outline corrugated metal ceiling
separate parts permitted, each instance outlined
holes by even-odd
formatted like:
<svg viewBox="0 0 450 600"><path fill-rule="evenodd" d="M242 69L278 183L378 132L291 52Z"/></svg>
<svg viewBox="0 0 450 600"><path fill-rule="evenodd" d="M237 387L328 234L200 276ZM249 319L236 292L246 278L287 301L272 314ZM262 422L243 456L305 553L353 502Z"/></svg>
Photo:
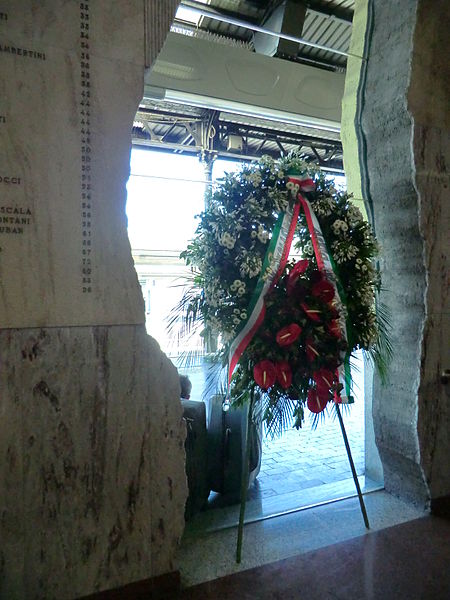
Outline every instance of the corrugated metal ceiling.
<svg viewBox="0 0 450 600"><path fill-rule="evenodd" d="M307 9L305 21L302 28L295 35L317 45L332 47L335 51L348 52L351 34L351 22L354 6L354 0L311 0L305 2ZM282 2L275 0L262 0L257 2L250 0L209 0L203 3L208 10L214 10L252 24L264 26L267 16ZM198 29L240 40L251 41L254 34L251 30L204 16L198 20ZM346 63L345 56L300 44L297 56L283 57L293 60L306 60L317 61L334 68L345 67ZM188 6L190 0L184 0Z"/></svg>

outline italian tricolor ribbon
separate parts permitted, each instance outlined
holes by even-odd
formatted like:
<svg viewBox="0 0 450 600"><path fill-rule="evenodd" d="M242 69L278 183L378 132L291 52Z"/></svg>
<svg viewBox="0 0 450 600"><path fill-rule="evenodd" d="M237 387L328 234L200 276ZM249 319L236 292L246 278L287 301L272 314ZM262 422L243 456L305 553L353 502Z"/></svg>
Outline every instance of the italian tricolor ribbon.
<svg viewBox="0 0 450 600"><path fill-rule="evenodd" d="M282 274L287 262L298 219L300 207L297 197L298 190L302 189L306 191L314 188L314 184L310 178L305 179L299 176L290 186L291 178L287 186L296 202L290 202L285 212L280 213L273 232L263 263L261 272L247 310L248 317L230 345L228 353L228 390L230 386L232 376L240 358L263 321L265 313L265 297L268 292L277 282Z"/></svg>
<svg viewBox="0 0 450 600"><path fill-rule="evenodd" d="M320 225L309 201L299 193L298 198L305 214L306 219L318 267L325 275L328 281L333 285L335 293L335 305L339 315L339 325L342 339L348 343L348 329L346 321L346 313L343 302L343 292L340 285L333 266L333 261L328 251L321 229ZM346 395L335 395L335 401L340 402L349 403L353 401L350 392L350 348L343 357L343 361L337 370L338 379L343 383Z"/></svg>

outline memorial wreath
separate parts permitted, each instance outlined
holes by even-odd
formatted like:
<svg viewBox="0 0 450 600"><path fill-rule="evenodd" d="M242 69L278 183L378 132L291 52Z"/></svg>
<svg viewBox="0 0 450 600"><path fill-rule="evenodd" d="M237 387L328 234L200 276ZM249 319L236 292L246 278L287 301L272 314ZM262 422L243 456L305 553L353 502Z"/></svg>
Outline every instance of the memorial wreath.
<svg viewBox="0 0 450 600"><path fill-rule="evenodd" d="M244 521L252 432L251 424L259 418L264 421L269 432L280 433L290 425L301 427L307 407L314 415L314 422L331 402L339 420L365 524L370 528L339 405L353 402L350 359L354 351L361 349L384 377L392 349L387 334L388 322L385 309L375 300L381 284L375 262L379 249L372 229L346 192L338 191L321 171L292 154L276 160L264 156L259 162L244 166L236 173L227 174L210 195L193 240L181 255L192 270L191 282L175 312L174 322L181 312L188 331L200 326L206 335L217 334L221 341L216 357L227 370L227 391L225 395L224 410L230 405L248 405L246 453L242 471L241 498L236 555L237 563L241 560Z"/></svg>
<svg viewBox="0 0 450 600"><path fill-rule="evenodd" d="M339 191L320 171L292 154L277 160L264 156L259 162L243 166L239 172L227 174L210 195L206 209L201 215L195 237L181 256L192 269L192 286L187 290L179 307L189 328L195 323L220 336L222 344L217 356L228 369L228 402L239 405L249 401L250 395L256 393L263 406L262 417L270 431L282 431L290 422L300 428L306 407L315 414L321 413L329 402L351 402L350 356L356 349L363 349L383 374L391 346L386 336L386 318L381 306L376 311L375 296L380 287L380 275L374 264L378 251L378 246L371 227L346 193Z"/></svg>

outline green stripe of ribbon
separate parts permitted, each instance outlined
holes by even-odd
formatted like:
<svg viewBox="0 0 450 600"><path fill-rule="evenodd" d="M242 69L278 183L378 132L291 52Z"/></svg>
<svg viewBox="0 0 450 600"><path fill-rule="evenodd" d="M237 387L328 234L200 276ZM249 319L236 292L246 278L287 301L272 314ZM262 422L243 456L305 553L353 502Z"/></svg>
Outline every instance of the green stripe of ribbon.
<svg viewBox="0 0 450 600"><path fill-rule="evenodd" d="M347 342L348 346L344 360L344 374L346 395L349 403L355 402L351 393L351 385L352 381L350 363L351 350L353 345L353 328L348 316L347 301L346 293L345 292L340 279L338 268L326 243L327 253L334 273L339 295L342 303L346 310L346 318L345 316L347 335Z"/></svg>

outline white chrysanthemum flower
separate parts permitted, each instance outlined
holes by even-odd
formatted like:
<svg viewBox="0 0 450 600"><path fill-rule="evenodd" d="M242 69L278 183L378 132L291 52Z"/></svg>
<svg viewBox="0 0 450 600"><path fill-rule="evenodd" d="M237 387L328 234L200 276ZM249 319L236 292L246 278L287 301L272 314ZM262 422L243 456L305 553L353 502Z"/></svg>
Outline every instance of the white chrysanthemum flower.
<svg viewBox="0 0 450 600"><path fill-rule="evenodd" d="M338 235L341 231L344 233L348 231L348 226L346 222L342 220L338 219L333 223L332 228L335 234Z"/></svg>
<svg viewBox="0 0 450 600"><path fill-rule="evenodd" d="M241 277L244 277L250 274L250 269L248 265L244 263L240 267L240 273Z"/></svg>
<svg viewBox="0 0 450 600"><path fill-rule="evenodd" d="M333 211L334 205L332 198L325 198L318 201L314 204L314 212L320 216L327 216L331 215Z"/></svg>
<svg viewBox="0 0 450 600"><path fill-rule="evenodd" d="M357 225L358 224L364 220L361 211L355 206L351 205L348 210L347 213L347 218L351 226Z"/></svg>
<svg viewBox="0 0 450 600"><path fill-rule="evenodd" d="M286 188L290 191L292 197L295 198L296 198L300 188L299 184L297 184L291 181L290 181L286 184Z"/></svg>
<svg viewBox="0 0 450 600"><path fill-rule="evenodd" d="M229 233L228 232L224 232L220 237L218 241L219 241L219 245L220 245L230 250L233 249L236 242L236 238Z"/></svg>
<svg viewBox="0 0 450 600"><path fill-rule="evenodd" d="M314 254L314 250L311 242L310 241L306 243L303 249L304 254L311 256Z"/></svg>
<svg viewBox="0 0 450 600"><path fill-rule="evenodd" d="M265 243L268 241L269 237L269 233L266 231L264 231L264 229L261 224L258 226L258 230L257 235L258 239L261 243Z"/></svg>
<svg viewBox="0 0 450 600"><path fill-rule="evenodd" d="M274 159L268 155L263 155L260 160L261 164L269 168L270 169L274 168Z"/></svg>
<svg viewBox="0 0 450 600"><path fill-rule="evenodd" d="M230 289L232 292L236 291L243 285L245 285L241 280L237 279L235 280L234 280L230 287Z"/></svg>
<svg viewBox="0 0 450 600"><path fill-rule="evenodd" d="M341 221L337 220L333 223L332 228L333 230L336 235L339 234L340 230L340 222Z"/></svg>
<svg viewBox="0 0 450 600"><path fill-rule="evenodd" d="M248 179L252 184L255 188L260 186L259 185L261 184L262 180L261 174L258 172L253 172L255 173L251 173L248 177Z"/></svg>

